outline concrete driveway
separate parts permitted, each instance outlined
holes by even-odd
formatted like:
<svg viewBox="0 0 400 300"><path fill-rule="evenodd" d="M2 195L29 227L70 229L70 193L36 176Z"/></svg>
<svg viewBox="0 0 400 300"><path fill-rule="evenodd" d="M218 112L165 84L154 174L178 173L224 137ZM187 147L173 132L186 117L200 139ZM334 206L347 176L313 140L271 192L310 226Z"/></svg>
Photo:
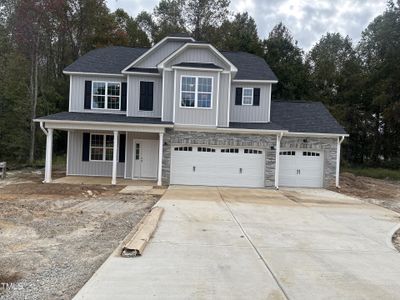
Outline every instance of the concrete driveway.
<svg viewBox="0 0 400 300"><path fill-rule="evenodd" d="M400 254L391 246L390 235L399 225L399 215L391 211L336 193L324 190L308 189L281 190L191 187L171 187L158 203L165 211L154 237L149 244L142 257L126 258L111 256L79 293L75 299L380 299L398 299L400 292Z"/></svg>

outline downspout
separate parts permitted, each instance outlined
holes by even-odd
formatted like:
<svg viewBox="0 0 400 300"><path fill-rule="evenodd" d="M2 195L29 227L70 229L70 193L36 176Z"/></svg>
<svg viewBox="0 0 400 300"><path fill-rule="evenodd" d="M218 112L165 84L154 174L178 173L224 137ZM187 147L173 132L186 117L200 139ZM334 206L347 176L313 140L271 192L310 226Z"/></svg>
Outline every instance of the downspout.
<svg viewBox="0 0 400 300"><path fill-rule="evenodd" d="M336 188L340 189L339 180L340 166L341 148L341 144L343 141L345 137L346 136L340 136L342 137L338 137L337 144L337 150L336 167Z"/></svg>
<svg viewBox="0 0 400 300"><path fill-rule="evenodd" d="M45 129L43 124L45 123L42 121L40 121L40 127L42 131L43 131L46 136L48 135L48 131Z"/></svg>
<svg viewBox="0 0 400 300"><path fill-rule="evenodd" d="M280 146L281 140L283 136L283 132L279 132L281 133L278 135L277 136L276 145L276 149L275 168L275 187L278 191L279 187L279 176L280 158Z"/></svg>

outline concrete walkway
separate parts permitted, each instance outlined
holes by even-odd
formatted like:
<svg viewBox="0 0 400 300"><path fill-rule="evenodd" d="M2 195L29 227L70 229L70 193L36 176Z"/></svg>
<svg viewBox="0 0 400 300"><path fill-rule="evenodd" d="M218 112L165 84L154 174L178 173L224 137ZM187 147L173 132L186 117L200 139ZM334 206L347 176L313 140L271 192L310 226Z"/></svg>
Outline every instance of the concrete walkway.
<svg viewBox="0 0 400 300"><path fill-rule="evenodd" d="M400 255L390 244L390 234L399 224L399 215L386 209L364 203L358 200L325 190L302 189L277 191L260 189L170 187L158 204L166 209L154 237L141 257L131 258L110 257L74 299L286 299L396 299L400 293Z"/></svg>

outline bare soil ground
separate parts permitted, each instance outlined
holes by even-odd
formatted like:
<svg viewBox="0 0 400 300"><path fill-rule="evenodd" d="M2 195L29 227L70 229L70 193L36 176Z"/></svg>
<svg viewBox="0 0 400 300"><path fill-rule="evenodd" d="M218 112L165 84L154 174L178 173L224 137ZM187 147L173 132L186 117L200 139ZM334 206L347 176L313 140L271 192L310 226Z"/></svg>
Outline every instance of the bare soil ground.
<svg viewBox="0 0 400 300"><path fill-rule="evenodd" d="M371 177L356 176L350 173L342 173L340 179L340 184L341 188L339 192L352 196L358 197L366 201L386 208L394 211L400 214L400 182L370 178ZM393 235L392 240L393 244L400 252L400 229Z"/></svg>
<svg viewBox="0 0 400 300"><path fill-rule="evenodd" d="M42 174L36 171L25 171L8 174L8 178L0 183L0 299L70 299L92 275L123 239L150 209L160 197L149 195L123 195L117 193L123 186L72 185L66 184L41 184Z"/></svg>

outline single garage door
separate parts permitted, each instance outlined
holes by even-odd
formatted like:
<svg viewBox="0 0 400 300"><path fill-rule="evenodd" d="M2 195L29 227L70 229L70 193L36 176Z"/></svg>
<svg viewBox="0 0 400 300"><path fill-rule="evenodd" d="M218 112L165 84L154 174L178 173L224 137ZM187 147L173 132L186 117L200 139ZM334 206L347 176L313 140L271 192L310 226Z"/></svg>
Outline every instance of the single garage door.
<svg viewBox="0 0 400 300"><path fill-rule="evenodd" d="M178 145L180 146L173 146L171 150L171 171L170 180L171 184L196 185L219 186L258 187L264 187L264 179L265 155L264 150L249 148L215 147L205 146L203 147Z"/></svg>
<svg viewBox="0 0 400 300"><path fill-rule="evenodd" d="M280 155L279 186L306 187L323 187L323 152L306 150L281 150Z"/></svg>

